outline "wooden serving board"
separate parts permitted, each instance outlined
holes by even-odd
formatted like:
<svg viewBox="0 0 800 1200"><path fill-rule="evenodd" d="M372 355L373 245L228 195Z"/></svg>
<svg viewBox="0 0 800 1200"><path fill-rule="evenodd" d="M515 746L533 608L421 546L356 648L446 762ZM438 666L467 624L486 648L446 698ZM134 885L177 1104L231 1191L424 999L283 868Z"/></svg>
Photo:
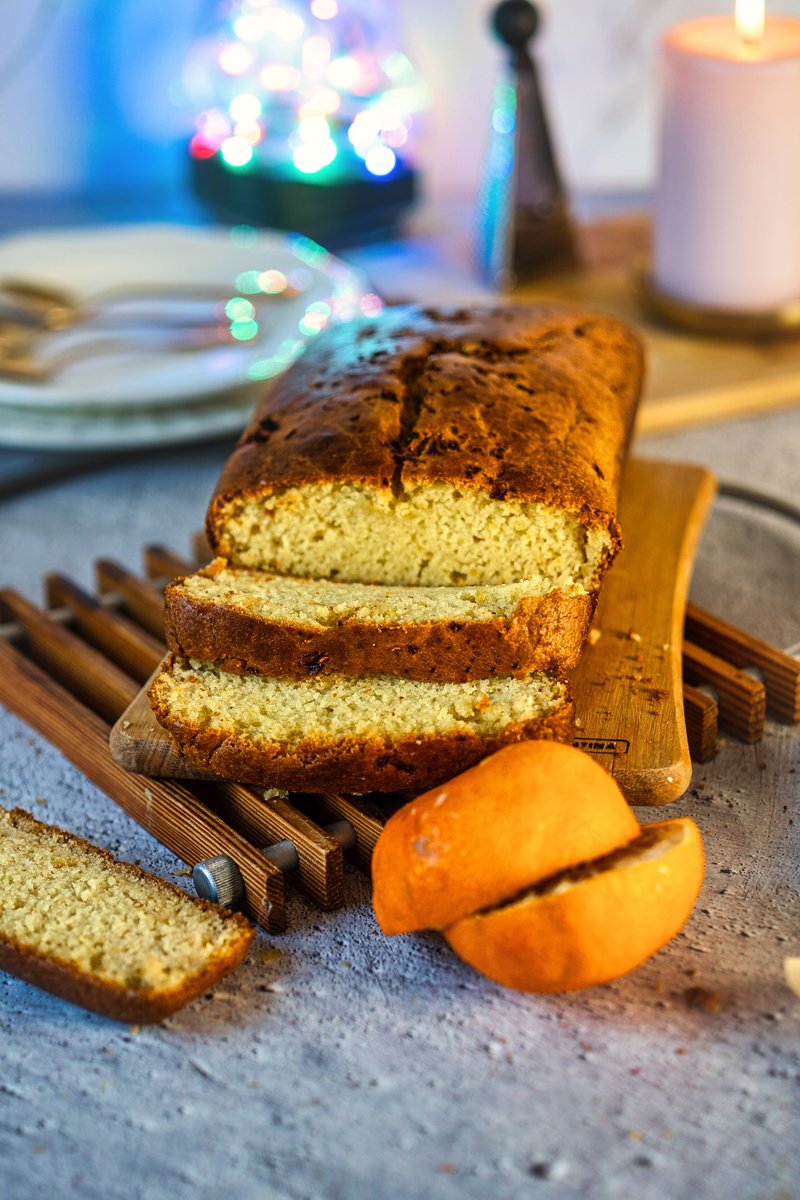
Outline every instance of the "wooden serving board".
<svg viewBox="0 0 800 1200"><path fill-rule="evenodd" d="M576 709L576 743L608 768L632 804L664 804L681 796L690 783L691 771L682 702L682 662L683 626L691 569L699 537L716 490L713 476L703 467L634 458L627 467L618 510L625 545L606 578L589 640L573 680Z"/></svg>
<svg viewBox="0 0 800 1200"><path fill-rule="evenodd" d="M663 324L650 315L639 296L635 279L635 264L649 251L650 235L648 220L640 214L597 222L578 229L583 269L551 276L523 285L514 294L515 301L558 300L613 313L637 327L645 340L648 366L645 387L637 418L637 432L646 435L761 413L800 403L800 336L774 340L719 337L691 333Z"/></svg>
<svg viewBox="0 0 800 1200"><path fill-rule="evenodd" d="M692 775L684 720L681 681L682 630L690 572L698 538L714 493L714 480L704 468L657 461L632 460L627 467L620 503L620 519L626 544L607 578L589 643L574 679L578 744L614 775L631 804L666 804L684 793ZM175 751L171 738L153 719L144 688L113 727L110 742L113 757L127 769L151 775L178 778L206 778L187 765Z"/></svg>

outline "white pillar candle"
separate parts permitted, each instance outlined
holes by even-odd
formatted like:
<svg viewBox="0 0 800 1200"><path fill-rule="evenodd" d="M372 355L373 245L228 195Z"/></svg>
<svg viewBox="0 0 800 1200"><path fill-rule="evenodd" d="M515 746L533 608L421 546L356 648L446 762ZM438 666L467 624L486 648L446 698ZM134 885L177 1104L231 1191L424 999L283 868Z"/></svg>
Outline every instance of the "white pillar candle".
<svg viewBox="0 0 800 1200"><path fill-rule="evenodd" d="M770 16L763 28L737 30L732 17L705 17L672 27L663 38L661 60L663 82L660 160L654 207L653 274L658 288L672 296L707 306L735 310L768 311L800 297L800 19Z"/></svg>

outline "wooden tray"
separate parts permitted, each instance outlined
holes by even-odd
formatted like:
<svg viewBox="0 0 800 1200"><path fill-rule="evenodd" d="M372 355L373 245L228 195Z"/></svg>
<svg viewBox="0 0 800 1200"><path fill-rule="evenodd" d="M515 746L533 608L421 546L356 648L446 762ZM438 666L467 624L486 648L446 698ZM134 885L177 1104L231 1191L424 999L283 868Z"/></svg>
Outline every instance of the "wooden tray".
<svg viewBox="0 0 800 1200"><path fill-rule="evenodd" d="M712 477L704 468L656 461L633 460L628 464L620 502L620 517L626 545L607 578L589 646L574 679L579 745L613 773L631 804L664 804L684 794L692 774L684 715L681 675L682 628L691 566L698 538L714 493ZM160 777L201 778L175 751L171 737L154 720L144 688L112 730L111 747L115 759L127 769Z"/></svg>

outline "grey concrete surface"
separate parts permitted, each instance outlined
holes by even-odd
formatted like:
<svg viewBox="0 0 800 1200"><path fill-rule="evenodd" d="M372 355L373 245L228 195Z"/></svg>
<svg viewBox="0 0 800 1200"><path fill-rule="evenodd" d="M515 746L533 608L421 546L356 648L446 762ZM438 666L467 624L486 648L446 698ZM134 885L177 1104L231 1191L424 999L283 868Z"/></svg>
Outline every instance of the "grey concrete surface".
<svg viewBox="0 0 800 1200"><path fill-rule="evenodd" d="M763 743L749 747L725 739L714 762L697 769L691 790L671 811L694 815L707 839L708 871L703 893L685 930L646 966L614 984L571 996L541 997L509 993L476 975L434 934L385 939L374 924L365 877L350 868L344 909L324 916L297 894L290 902L290 931L278 939L259 934L246 964L215 991L159 1026L137 1030L88 1014L0 972L0 1196L5 1200L80 1197L89 1200L267 1200L453 1200L457 1198L635 1200L789 1200L800 1195L800 1003L782 981L782 958L800 952L798 905L800 732L770 722ZM199 521L225 450L207 446L101 471L2 503L2 581L38 599L42 574L56 568L90 584L92 560L106 554L136 567L144 542L160 541L184 552ZM800 530L785 520L726 503L716 506L704 540L692 595L784 645L800 639ZM8 713L0 710L0 803L21 805L185 886L181 865L42 740ZM718 473L800 501L800 410L646 441L639 451L707 463Z"/></svg>

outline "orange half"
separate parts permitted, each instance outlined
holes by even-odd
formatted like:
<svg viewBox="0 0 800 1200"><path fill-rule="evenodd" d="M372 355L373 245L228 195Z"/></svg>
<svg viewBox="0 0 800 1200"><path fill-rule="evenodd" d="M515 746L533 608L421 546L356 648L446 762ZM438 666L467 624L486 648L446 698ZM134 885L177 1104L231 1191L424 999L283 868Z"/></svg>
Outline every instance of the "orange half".
<svg viewBox="0 0 800 1200"><path fill-rule="evenodd" d="M578 748L550 741L527 741L503 748L473 768L405 805L389 819L375 848L372 865L374 910L383 933L398 934L424 929L440 929L482 909L495 905L565 868L607 854L636 838L640 827L615 781L601 766Z"/></svg>
<svg viewBox="0 0 800 1200"><path fill-rule="evenodd" d="M505 986L523 991L559 993L610 981L634 969L668 942L684 926L699 892L705 871L701 832L690 818L680 818L647 825L633 842L607 856L561 872L505 904L460 920L443 932L453 950L484 975Z"/></svg>

